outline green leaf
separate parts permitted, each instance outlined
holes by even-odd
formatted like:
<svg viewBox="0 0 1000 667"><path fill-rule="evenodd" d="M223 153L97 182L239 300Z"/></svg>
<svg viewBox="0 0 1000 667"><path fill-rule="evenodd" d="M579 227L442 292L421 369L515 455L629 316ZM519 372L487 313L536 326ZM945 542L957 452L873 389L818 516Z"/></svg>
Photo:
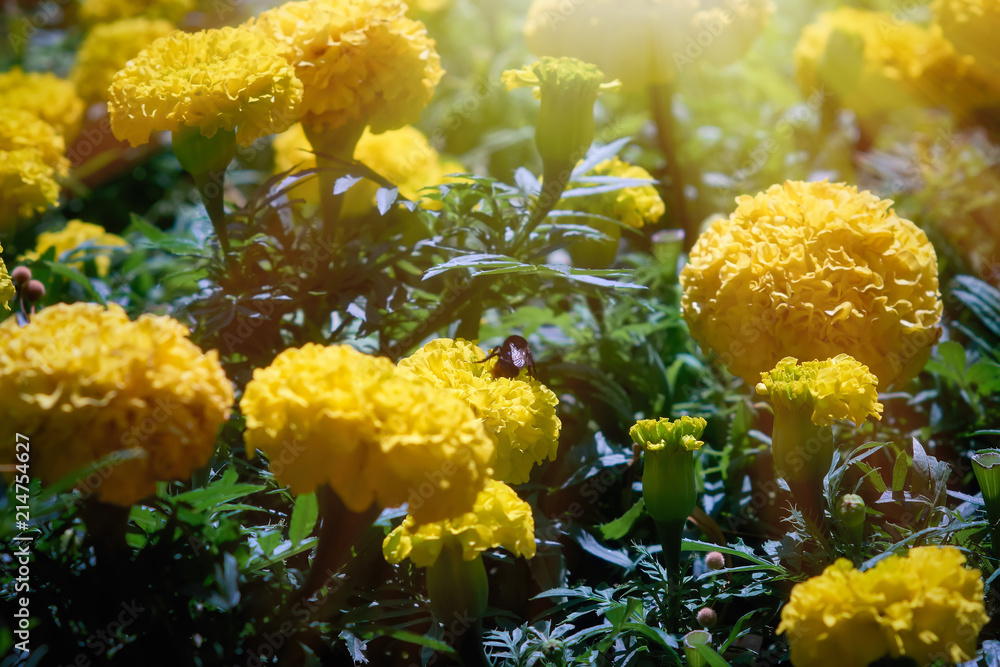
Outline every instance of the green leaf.
<svg viewBox="0 0 1000 667"><path fill-rule="evenodd" d="M862 479L868 479L879 493L886 493L887 488L879 472L866 463L857 460L854 464L863 470L865 474Z"/></svg>
<svg viewBox="0 0 1000 667"><path fill-rule="evenodd" d="M703 552L717 551L726 554L743 558L759 565L777 570L781 570L781 568L773 563L755 554L745 551L725 546L721 546L713 543L704 542L687 539L682 540L682 552L692 551Z"/></svg>
<svg viewBox="0 0 1000 667"><path fill-rule="evenodd" d="M442 641L403 630L397 630L387 633L387 636L402 641L430 648L448 655L456 655L453 647Z"/></svg>
<svg viewBox="0 0 1000 667"><path fill-rule="evenodd" d="M947 341L938 345L938 353L948 366L955 370L958 378L964 377L966 364L966 357L964 348L958 342L952 341Z"/></svg>
<svg viewBox="0 0 1000 667"><path fill-rule="evenodd" d="M893 492L898 492L903 490L908 472L910 467L910 460L907 452L901 452L897 457L893 468L892 487Z"/></svg>
<svg viewBox="0 0 1000 667"><path fill-rule="evenodd" d="M725 660L713 649L709 646L704 644L700 644L696 646L697 652L713 667L729 667L729 663Z"/></svg>
<svg viewBox="0 0 1000 667"><path fill-rule="evenodd" d="M264 490L266 486L249 484L229 484L216 482L206 487L185 492L172 497L173 502L186 502L199 511L215 510L217 506L256 492Z"/></svg>
<svg viewBox="0 0 1000 667"><path fill-rule="evenodd" d="M293 547L297 545L312 532L318 518L318 505L315 493L300 494L295 502L290 522L289 535Z"/></svg>
<svg viewBox="0 0 1000 667"><path fill-rule="evenodd" d="M612 521L598 526L604 540L617 540L623 538L631 529L635 522L642 514L642 510L644 507L644 499L640 498L624 515Z"/></svg>
<svg viewBox="0 0 1000 667"><path fill-rule="evenodd" d="M107 304L94 288L89 278L78 270L58 262L50 261L47 260L42 263L52 272L80 285L85 291L88 297L103 305Z"/></svg>
<svg viewBox="0 0 1000 667"><path fill-rule="evenodd" d="M744 634L743 627L756 612L758 610L753 610L743 615L735 624L726 640L719 649L723 652L737 639Z"/></svg>

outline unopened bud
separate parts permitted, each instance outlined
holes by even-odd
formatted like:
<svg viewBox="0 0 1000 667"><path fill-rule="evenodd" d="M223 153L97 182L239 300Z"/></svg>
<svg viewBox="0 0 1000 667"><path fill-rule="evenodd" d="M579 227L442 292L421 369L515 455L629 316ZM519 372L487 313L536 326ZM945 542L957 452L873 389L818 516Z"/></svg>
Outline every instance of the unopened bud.
<svg viewBox="0 0 1000 667"><path fill-rule="evenodd" d="M840 499L837 508L837 514L843 524L847 527L853 529L863 526L865 520L866 510L866 506L864 501L859 495L853 494L845 494Z"/></svg>
<svg viewBox="0 0 1000 667"><path fill-rule="evenodd" d="M697 621L701 627L706 628L714 627L718 621L718 616L714 609L708 607L704 607L697 612Z"/></svg>
<svg viewBox="0 0 1000 667"><path fill-rule="evenodd" d="M725 559L722 553L715 551L707 553L705 560L706 567L711 570L722 570L725 566Z"/></svg>
<svg viewBox="0 0 1000 667"><path fill-rule="evenodd" d="M39 300L45 296L46 290L44 285L39 280L30 280L24 288L24 292L25 296L29 301L34 302Z"/></svg>
<svg viewBox="0 0 1000 667"><path fill-rule="evenodd" d="M10 276L15 285L22 287L32 279L32 274L29 268L25 266L18 266L13 271Z"/></svg>

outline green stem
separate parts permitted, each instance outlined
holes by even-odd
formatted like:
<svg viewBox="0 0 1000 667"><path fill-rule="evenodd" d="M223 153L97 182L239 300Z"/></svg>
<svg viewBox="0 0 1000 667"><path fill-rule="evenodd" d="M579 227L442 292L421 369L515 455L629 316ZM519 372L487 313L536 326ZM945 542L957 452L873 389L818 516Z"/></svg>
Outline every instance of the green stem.
<svg viewBox="0 0 1000 667"><path fill-rule="evenodd" d="M321 212L325 233L338 242L344 242L348 236L347 232L340 223L340 218L344 200L344 194L334 195L334 188L337 181L348 172L348 164L353 161L353 157L356 146L366 127L364 123L355 122L330 129L304 124L305 133L316 155L321 199Z"/></svg>
<svg viewBox="0 0 1000 667"><path fill-rule="evenodd" d="M569 182L575 162L546 163L543 168L542 190L532 209L531 217L516 236L509 249L510 254L516 254L529 239L531 234L538 226L557 205Z"/></svg>
<svg viewBox="0 0 1000 667"><path fill-rule="evenodd" d="M228 255L230 248L224 204L224 194L223 187L225 170L221 171L209 171L194 175L194 180L214 229L219 239L220 245L224 256Z"/></svg>
<svg viewBox="0 0 1000 667"><path fill-rule="evenodd" d="M679 583L681 574L681 558L682 538L686 519L662 521L655 522L662 549L662 554L667 571L671 579Z"/></svg>
<svg viewBox="0 0 1000 667"><path fill-rule="evenodd" d="M672 109L672 102L674 90L673 83L650 85L650 97L652 112L657 128L658 143L667 163L666 168L668 177L671 202L671 209L674 226L685 230L685 241L689 248L692 245L698 234L688 217L685 197L683 172L678 158L679 154L676 138L676 123Z"/></svg>

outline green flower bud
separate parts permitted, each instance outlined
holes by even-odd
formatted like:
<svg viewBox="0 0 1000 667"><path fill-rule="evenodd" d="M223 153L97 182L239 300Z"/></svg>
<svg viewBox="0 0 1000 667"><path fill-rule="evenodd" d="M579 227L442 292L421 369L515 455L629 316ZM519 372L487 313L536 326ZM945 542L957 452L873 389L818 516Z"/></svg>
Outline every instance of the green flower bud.
<svg viewBox="0 0 1000 667"><path fill-rule="evenodd" d="M175 157L185 170L195 176L217 172L224 172L236 155L236 135L234 131L219 130L211 138L203 136L199 128L184 127L172 133L172 144Z"/></svg>
<svg viewBox="0 0 1000 667"><path fill-rule="evenodd" d="M976 478L980 486L989 522L994 553L1000 555L1000 451L994 450L979 451L972 455L973 469Z"/></svg>
<svg viewBox="0 0 1000 667"><path fill-rule="evenodd" d="M863 536L864 526L866 515L866 505L861 496L854 494L846 494L840 497L837 507L837 515L841 522L848 530L852 538L856 542L860 542Z"/></svg>

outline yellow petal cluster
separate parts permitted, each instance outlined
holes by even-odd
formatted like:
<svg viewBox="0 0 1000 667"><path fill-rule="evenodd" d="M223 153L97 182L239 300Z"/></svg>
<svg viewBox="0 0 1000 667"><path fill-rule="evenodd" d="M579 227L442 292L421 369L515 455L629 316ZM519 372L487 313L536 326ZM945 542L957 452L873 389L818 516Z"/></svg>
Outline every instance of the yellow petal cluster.
<svg viewBox="0 0 1000 667"><path fill-rule="evenodd" d="M71 81L60 78L51 73L30 72L26 74L21 68L15 68L0 74L0 109L19 109L28 112L53 126L58 133L68 142L75 138L80 130L84 109L84 104Z"/></svg>
<svg viewBox="0 0 1000 667"><path fill-rule="evenodd" d="M707 425L705 418L697 417L683 416L679 419L673 421L666 418L640 420L630 428L629 433L634 442L648 451L666 450L671 451L698 451L705 443L699 439Z"/></svg>
<svg viewBox="0 0 1000 667"><path fill-rule="evenodd" d="M401 379L390 361L364 354L349 347L308 345L283 351L269 367L255 370L240 405L246 419L245 441L249 452L259 448L268 455L273 474L296 493L308 493L327 483L351 511L364 512L375 502L387 508L407 503L417 523L442 519L468 512L486 480L494 446L468 406L447 392Z"/></svg>
<svg viewBox="0 0 1000 667"><path fill-rule="evenodd" d="M842 353L831 359L799 363L794 357L785 357L770 371L761 373L761 382L756 385L756 394L768 397L773 406L794 412L805 407L812 408L811 422L819 426L829 426L836 420L847 420L859 426L870 416L880 419L883 406L878 400L877 388L878 380L867 367L848 355Z"/></svg>
<svg viewBox="0 0 1000 667"><path fill-rule="evenodd" d="M399 361L400 375L447 390L470 406L496 445L496 456L491 462L494 478L513 484L528 482L531 467L556 457L561 423L556 414L557 397L551 390L525 373L515 379L492 377L495 358L485 363L475 363L486 358L487 353L469 341L443 338L431 341L411 356Z"/></svg>
<svg viewBox="0 0 1000 667"><path fill-rule="evenodd" d="M334 128L350 121L369 125L375 134L415 122L430 99L443 74L435 45L422 23L406 17L406 5L399 0L301 0L287 3L265 12L246 23L278 44L279 51L293 66L305 86L302 121L306 124Z"/></svg>
<svg viewBox="0 0 1000 667"><path fill-rule="evenodd" d="M595 64L611 79L620 79L627 89L641 90L651 85L668 83L687 67L701 60L721 65L734 61L746 51L765 25L772 8L769 0L576 0L570 3L563 0L533 0L525 27L525 35L529 48L537 55L574 57Z"/></svg>
<svg viewBox="0 0 1000 667"><path fill-rule="evenodd" d="M665 213L665 206L652 182L653 178L645 169L625 162L615 157L595 165L589 174L595 176L611 176L619 178L649 180L651 184L621 188L614 191L561 200L558 208L590 213L615 219L636 228L655 223ZM594 183L571 183L569 187L594 187Z"/></svg>
<svg viewBox="0 0 1000 667"><path fill-rule="evenodd" d="M60 188L58 180L68 174L69 163L64 155L65 147L63 138L56 129L30 112L17 109L0 107L0 228L8 227L20 218L28 218L58 203Z"/></svg>
<svg viewBox="0 0 1000 667"><path fill-rule="evenodd" d="M836 667L842 665L867 665L885 656L913 658L918 665L930 665L943 658L947 663L961 663L975 658L978 633L989 620L983 604L984 585L979 571L963 567L966 557L955 547L920 547L910 550L906 556L891 556L865 572L858 572L847 559L840 559L820 575L793 587L789 603L782 610L778 633L787 633L793 664L800 667Z"/></svg>
<svg viewBox="0 0 1000 667"><path fill-rule="evenodd" d="M16 294L15 288L2 259L0 259L0 305L3 305L4 309L8 311L10 310L8 303L15 298ZM0 254L4 250L0 245Z"/></svg>
<svg viewBox="0 0 1000 667"><path fill-rule="evenodd" d="M150 133L156 131L176 131L183 127L199 128L203 136L212 138L218 130L235 131L238 144L247 146L260 137L284 131L298 119L302 97L302 84L274 44L257 32L241 28L225 27L193 33L175 32L152 43L114 76L110 91L111 126L116 137L137 146L148 142Z"/></svg>
<svg viewBox="0 0 1000 667"><path fill-rule="evenodd" d="M102 226L73 219L61 230L53 232L42 232L38 237L35 250L26 252L24 256L25 260L38 260L50 247L55 249L57 261L62 261L63 256L85 246L112 246L129 247L127 241L117 235L108 233ZM109 272L112 250L105 248L87 251L87 254L96 254L94 261L99 276L106 276ZM82 270L84 266L84 261L71 261L69 265Z"/></svg>
<svg viewBox="0 0 1000 667"><path fill-rule="evenodd" d="M233 389L220 365L215 351L204 353L188 339L188 329L170 317L145 315L133 322L119 305L56 304L37 312L23 328L11 317L0 326L4 342L0 350L0 385L6 387L0 405L0 455L5 463L13 460L16 432L31 437L31 471L49 484L117 451L136 448L143 450L143 457L126 459L85 479L81 484L101 501L126 506L154 492L157 481L184 479L209 461L215 449L217 429L227 419L233 400Z"/></svg>
<svg viewBox="0 0 1000 667"><path fill-rule="evenodd" d="M800 87L809 94L819 89L828 90L843 106L853 109L862 119L891 110L943 101L941 88L949 77L956 78L962 66L953 49L937 30L904 21L887 12L878 12L841 6L834 11L821 14L816 22L805 28L795 50L794 57Z"/></svg>
<svg viewBox="0 0 1000 667"><path fill-rule="evenodd" d="M905 380L921 370L938 335L942 308L939 292L936 254L925 233L909 221L896 216L889 201L845 184L787 181L755 196L739 196L736 211L727 218L717 220L700 236L681 275L683 315L701 348L715 352L732 373L751 385L787 355L802 360L828 359L842 353L849 354L874 372L882 389Z"/></svg>
<svg viewBox="0 0 1000 667"><path fill-rule="evenodd" d="M408 557L417 567L431 567L448 541L460 545L464 560L471 560L487 549L502 547L519 556L531 559L536 553L532 508L504 483L490 479L476 498L473 510L455 518L418 525L410 515L384 539L383 552L387 562L398 563Z"/></svg>
<svg viewBox="0 0 1000 667"><path fill-rule="evenodd" d="M109 88L115 74L144 49L156 40L173 32L174 24L162 19L151 19L140 16L98 25L88 32L77 53L75 64L70 76L80 96L89 104L106 102L109 96Z"/></svg>
<svg viewBox="0 0 1000 667"><path fill-rule="evenodd" d="M442 158L429 142L424 134L411 125L375 135L366 129L355 147L354 158L398 187L401 195L413 201L420 201L422 207L429 209L438 209L441 203L430 199L420 200L420 189L449 182L447 175L464 171L461 165ZM296 125L274 138L275 173L291 170L316 169L316 157L301 124ZM378 185L366 179L353 187L344 194L343 216L361 215L372 209ZM318 179L312 178L291 190L291 196L305 199L308 204L315 206L319 203Z"/></svg>
<svg viewBox="0 0 1000 667"><path fill-rule="evenodd" d="M81 0L79 15L81 22L88 24L112 22L127 18L142 17L153 20L162 19L175 23L179 21L195 7L195 0Z"/></svg>

